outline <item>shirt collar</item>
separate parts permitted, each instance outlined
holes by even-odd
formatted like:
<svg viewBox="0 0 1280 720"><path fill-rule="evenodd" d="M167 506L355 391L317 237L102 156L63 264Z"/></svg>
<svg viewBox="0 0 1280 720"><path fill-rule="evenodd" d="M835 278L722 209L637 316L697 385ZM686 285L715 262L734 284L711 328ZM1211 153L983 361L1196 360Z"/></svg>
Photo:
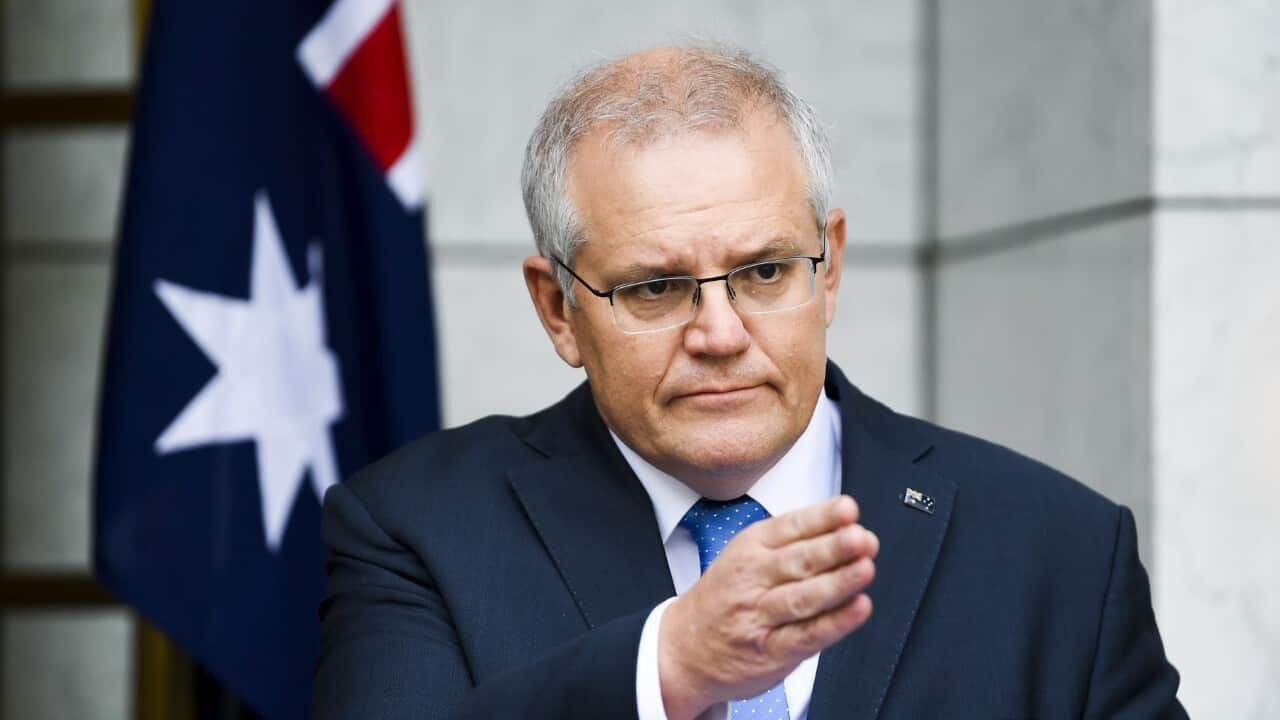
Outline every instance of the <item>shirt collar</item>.
<svg viewBox="0 0 1280 720"><path fill-rule="evenodd" d="M840 442L841 422L838 406L822 392L806 429L787 452L753 486L747 493L765 508L772 517L820 502L839 493L841 484ZM699 494L679 480L654 466L629 447L610 428L610 435L650 497L663 542L669 540L682 518L700 498Z"/></svg>

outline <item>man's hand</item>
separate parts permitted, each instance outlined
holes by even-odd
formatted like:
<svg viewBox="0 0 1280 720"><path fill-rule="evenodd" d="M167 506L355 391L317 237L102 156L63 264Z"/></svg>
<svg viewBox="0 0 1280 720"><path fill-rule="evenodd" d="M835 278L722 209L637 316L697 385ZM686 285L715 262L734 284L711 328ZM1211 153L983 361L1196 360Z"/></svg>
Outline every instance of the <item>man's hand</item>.
<svg viewBox="0 0 1280 720"><path fill-rule="evenodd" d="M659 630L659 670L664 704L670 720L692 719L715 703L758 695L782 681L800 662L843 638L868 620L873 605L864 590L874 577L879 542L874 534L857 524L859 510L853 498L841 495L824 503L757 522L741 531L725 548L696 584L667 608Z"/></svg>

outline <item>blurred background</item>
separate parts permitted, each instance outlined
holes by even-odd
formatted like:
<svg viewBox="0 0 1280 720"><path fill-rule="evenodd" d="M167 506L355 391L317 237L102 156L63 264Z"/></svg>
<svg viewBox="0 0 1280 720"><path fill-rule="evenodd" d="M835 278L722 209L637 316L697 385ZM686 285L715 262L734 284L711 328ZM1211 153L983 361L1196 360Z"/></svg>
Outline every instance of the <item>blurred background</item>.
<svg viewBox="0 0 1280 720"><path fill-rule="evenodd" d="M518 264L533 249L517 185L523 144L554 88L583 63L665 41L704 37L742 45L777 67L830 125L834 146L837 204L849 211L850 231L839 310L830 334L830 354L862 389L898 410L998 441L1055 466L1134 510L1167 652L1184 677L1180 696L1194 718L1280 718L1280 395L1280 4L1272 0L1037 0L764 2L402 1L425 180L444 425L541 408L583 379L556 358L529 305ZM1 709L4 719L170 717L175 696L190 696L183 655L92 580L92 466L104 331L147 3L136 0L3 0L2 324Z"/></svg>

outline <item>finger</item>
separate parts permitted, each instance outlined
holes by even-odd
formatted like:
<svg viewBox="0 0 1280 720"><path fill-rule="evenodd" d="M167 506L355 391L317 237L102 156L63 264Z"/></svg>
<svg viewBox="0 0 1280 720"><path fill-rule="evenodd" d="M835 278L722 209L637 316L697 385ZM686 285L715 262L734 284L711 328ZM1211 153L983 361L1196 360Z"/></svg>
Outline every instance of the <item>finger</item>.
<svg viewBox="0 0 1280 720"><path fill-rule="evenodd" d="M855 561L805 579L776 586L761 597L759 606L767 623L776 626L803 620L819 615L844 604L866 589L875 577L875 564L870 558L863 557Z"/></svg>
<svg viewBox="0 0 1280 720"><path fill-rule="evenodd" d="M771 579L778 584L800 580L819 574L862 557L873 557L878 548L878 541L871 532L857 525L839 527L822 535L797 541L778 549L773 555L774 559L771 568Z"/></svg>
<svg viewBox="0 0 1280 720"><path fill-rule="evenodd" d="M873 611L871 597L861 592L843 604L814 617L780 626L772 631L766 641L767 652L773 657L806 658L825 649L864 625Z"/></svg>
<svg viewBox="0 0 1280 720"><path fill-rule="evenodd" d="M788 513L758 523L752 528L757 527L765 545L772 548L778 548L798 540L823 534L841 526L854 524L857 520L859 511L857 504L850 496L840 495L825 502Z"/></svg>

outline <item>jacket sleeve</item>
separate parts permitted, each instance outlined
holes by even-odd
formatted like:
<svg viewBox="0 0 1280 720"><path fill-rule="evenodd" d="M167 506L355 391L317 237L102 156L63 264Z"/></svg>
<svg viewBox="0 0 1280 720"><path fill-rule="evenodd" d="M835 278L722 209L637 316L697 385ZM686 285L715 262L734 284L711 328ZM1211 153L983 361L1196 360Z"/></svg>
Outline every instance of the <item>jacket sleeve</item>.
<svg viewBox="0 0 1280 720"><path fill-rule="evenodd" d="M1102 616L1084 717L1121 720L1184 719L1188 716L1176 698L1180 677L1166 657L1153 612L1148 577L1139 559L1134 518L1128 508L1121 507L1118 512L1116 536L1110 578L1102 610Z"/></svg>
<svg viewBox="0 0 1280 720"><path fill-rule="evenodd" d="M320 608L321 642L313 695L313 717L319 720L415 718L424 720L519 717L524 718L636 718L635 661L647 610L603 624L539 658L476 685L449 610L423 563L379 526L357 494L344 485L336 485L326 494L322 535L329 546L327 594Z"/></svg>

